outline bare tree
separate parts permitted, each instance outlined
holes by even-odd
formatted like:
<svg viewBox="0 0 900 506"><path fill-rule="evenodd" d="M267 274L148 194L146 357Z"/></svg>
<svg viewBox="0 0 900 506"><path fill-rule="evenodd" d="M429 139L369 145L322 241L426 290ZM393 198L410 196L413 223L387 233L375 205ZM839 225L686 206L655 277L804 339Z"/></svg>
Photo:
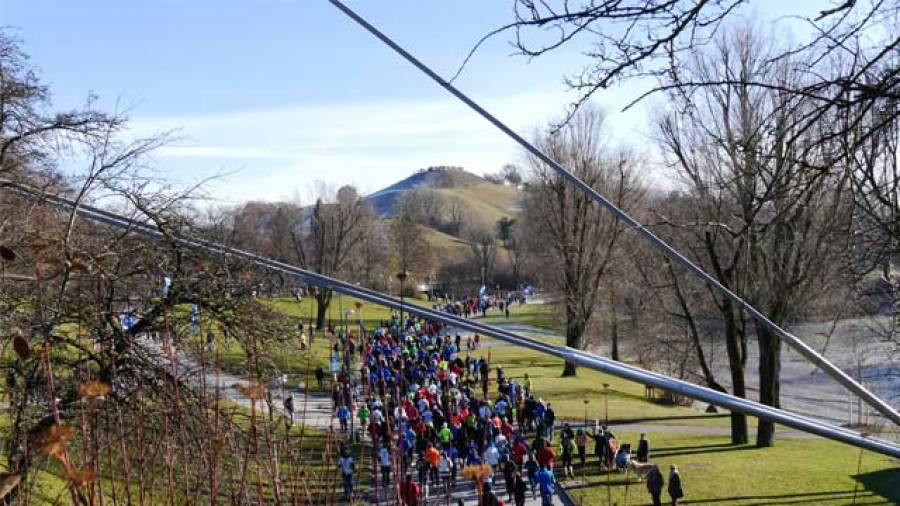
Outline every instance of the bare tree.
<svg viewBox="0 0 900 506"><path fill-rule="evenodd" d="M743 0L704 1L684 0L561 0L557 1L513 0L514 20L487 34L477 43L463 63L457 76L484 40L512 31L514 45L522 55L532 58L552 53L560 48L575 44L588 46L583 52L589 63L566 79L568 86L578 92L578 99L573 102L569 117L597 92L627 79L647 77L660 82L649 91L634 100L671 89L689 90L738 82L729 80L706 80L682 73L683 64L715 38L747 2ZM799 124L795 136L813 127L831 112L850 109L858 113L853 123L858 123L871 110L889 111L865 133L865 137L898 120L898 110L885 106L896 102L900 91L900 61L895 57L900 40L897 34L895 2L867 2L822 0L817 12L806 3L796 3L797 17L810 27L810 36L772 55L772 60L789 59L802 54L807 65L802 71L804 79L789 83L773 83L769 81L743 81L744 85L778 90L810 101L802 114L794 117ZM852 63L842 67L831 66L827 61L836 55ZM837 134L832 129L824 138Z"/></svg>
<svg viewBox="0 0 900 506"><path fill-rule="evenodd" d="M441 225L443 220L443 200L440 194L432 188L426 188L420 187L402 193L397 199L395 203L395 214L401 215L405 215L420 224L432 227L437 227Z"/></svg>
<svg viewBox="0 0 900 506"><path fill-rule="evenodd" d="M294 230L293 243L296 256L303 267L328 276L339 276L345 273L364 238L366 228L375 215L370 204L357 193L356 189L350 186L344 186L338 190L333 202L326 202L321 196L310 211L303 227ZM314 292L317 303L316 325L318 329L323 328L328 308L332 299L333 291L328 289L321 289Z"/></svg>
<svg viewBox="0 0 900 506"><path fill-rule="evenodd" d="M602 294L602 283L610 263L616 255L624 228L620 222L594 204L590 197L576 189L557 173L537 160L530 159L532 175L525 199L523 222L534 253L546 267L551 283L561 295L565 311L567 345L580 350L583 346L583 336ZM594 109L584 109L558 132L548 132L537 140L538 145L552 158L567 166L579 177L611 199L617 205L627 209L633 206L639 193L634 175L635 159L630 153L623 151L614 152L604 148L601 141L603 133L603 113ZM567 362L563 374L567 376L576 374L576 365Z"/></svg>
<svg viewBox="0 0 900 506"><path fill-rule="evenodd" d="M446 232L457 237L462 232L464 224L469 220L469 212L464 202L458 198L454 197L449 199L449 202L447 206L447 219Z"/></svg>
<svg viewBox="0 0 900 506"><path fill-rule="evenodd" d="M370 288L381 289L385 288L385 279L393 274L388 271L389 251L388 230L384 222L377 220L373 220L365 227L357 253L351 263L351 271L352 277Z"/></svg>
<svg viewBox="0 0 900 506"><path fill-rule="evenodd" d="M777 89L801 86L794 81L801 79L790 60L771 58L772 51L752 29L741 29L719 38L711 51L698 53L684 71L700 80L718 80L730 83L717 87L705 87L690 95L674 94L681 111L664 116L658 124L662 145L690 192L690 220L676 225L680 231L691 231L696 235L687 240L699 246L687 248L721 283L750 300L780 326L802 313L812 299L833 283L840 283L851 222L847 178L829 172L809 170L810 166L819 164L827 152L805 149L816 142L816 134L800 122L807 100ZM744 396L742 370L746 363L746 323L743 313L718 294L710 292L722 318L735 395ZM754 325L759 351L760 402L780 407L781 341L763 325ZM757 434L757 445L770 446L774 439L774 425L760 419ZM750 84L767 80L774 82L771 89ZM740 441L741 430L733 425L733 439ZM690 318L690 310L682 303L684 318ZM671 274L675 289L679 290L678 276Z"/></svg>
<svg viewBox="0 0 900 506"><path fill-rule="evenodd" d="M496 261L497 253L497 241L491 228L477 222L470 225L465 235L466 240L468 241L471 255L471 263L476 267L481 285L486 285L492 277Z"/></svg>
<svg viewBox="0 0 900 506"><path fill-rule="evenodd" d="M392 262L398 272L405 272L412 276L424 276L431 267L431 250L426 239L424 229L410 215L402 214L391 221L390 228Z"/></svg>

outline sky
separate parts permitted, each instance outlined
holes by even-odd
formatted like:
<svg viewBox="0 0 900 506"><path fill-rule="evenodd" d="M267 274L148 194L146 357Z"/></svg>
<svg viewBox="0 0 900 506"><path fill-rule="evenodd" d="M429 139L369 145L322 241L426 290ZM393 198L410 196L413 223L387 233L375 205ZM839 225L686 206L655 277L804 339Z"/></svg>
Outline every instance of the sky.
<svg viewBox="0 0 900 506"><path fill-rule="evenodd" d="M507 162L522 162L520 148L323 0L0 0L0 24L19 37L43 81L51 88L55 109L78 108L91 92L107 110L126 110L131 119L129 135L136 138L174 130L174 141L157 151L149 162L158 177L189 184L212 177L206 192L214 202L233 204L248 200L310 199L315 186L353 184L368 194L431 165L459 165L477 174L497 171ZM561 114L575 95L567 91L562 79L587 63L575 46L535 60L513 55L508 37L501 36L484 45L454 84L519 132L530 135ZM512 20L512 0L347 0L347 4L445 77L453 74L475 41L488 31ZM615 142L638 147L648 146L647 115L650 108L666 106L652 100L623 113L620 109L646 87L647 83L634 82L601 93L593 101L608 112L609 137ZM776 17L780 2L754 1L753 15Z"/></svg>

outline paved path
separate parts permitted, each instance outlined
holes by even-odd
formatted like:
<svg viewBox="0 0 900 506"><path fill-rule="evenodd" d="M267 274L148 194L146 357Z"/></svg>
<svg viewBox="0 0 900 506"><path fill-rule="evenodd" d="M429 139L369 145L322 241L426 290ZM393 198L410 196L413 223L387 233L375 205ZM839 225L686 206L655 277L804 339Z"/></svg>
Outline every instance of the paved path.
<svg viewBox="0 0 900 506"><path fill-rule="evenodd" d="M176 367L179 377L188 378L190 383L197 388L205 387L207 391L215 391L217 386L223 398L250 409L252 400L234 385L245 387L249 384L249 380L223 371L217 373L212 367L202 368L200 363L189 357L183 352L176 349ZM332 424L332 400L324 395L307 394L300 389L285 390L285 394L294 394L295 424L305 421L306 425L319 429L329 429ZM163 350L162 343L144 338L140 343L149 351L156 353L156 360L171 370L171 356ZM282 389L277 387L271 388L275 412L284 416ZM268 412L268 404L263 400L257 402L257 408Z"/></svg>
<svg viewBox="0 0 900 506"><path fill-rule="evenodd" d="M444 505L449 504L455 506L462 500L464 505L471 506L478 506L478 497L474 482L463 478L459 478L456 485L452 487L451 494L448 502L446 491L442 484L430 488L428 498L420 504L424 506L431 505ZM501 473L495 476L495 481L492 489L496 496L510 505L514 504L507 495L504 480ZM541 506L541 498L538 492L534 497L530 492L526 494L526 506ZM556 506L569 506L573 504L558 494L554 494L552 503ZM395 504L393 500L394 495L392 489L387 495L383 494L377 504ZM579 481L571 484L578 485L584 483ZM374 498L370 497L370 501L375 503ZM416 476L415 470L411 473Z"/></svg>

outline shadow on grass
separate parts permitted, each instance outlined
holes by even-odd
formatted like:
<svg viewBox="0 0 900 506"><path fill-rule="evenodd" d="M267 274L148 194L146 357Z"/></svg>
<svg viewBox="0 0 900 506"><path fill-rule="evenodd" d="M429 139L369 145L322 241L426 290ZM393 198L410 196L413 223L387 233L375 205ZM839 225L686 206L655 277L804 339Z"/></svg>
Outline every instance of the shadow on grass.
<svg viewBox="0 0 900 506"><path fill-rule="evenodd" d="M900 504L900 468L893 468L857 475L853 478L867 490L884 498L895 504Z"/></svg>
<svg viewBox="0 0 900 506"><path fill-rule="evenodd" d="M679 504L716 504L743 505L767 505L818 504L823 502L849 504L854 500L866 500L866 504L896 504L892 499L871 491L860 490L856 492L850 490L846 491L812 492L785 494L738 496L725 497L695 500L684 500ZM607 482L605 478L591 483L580 483L565 487L568 491L573 492L581 490L602 489L608 487L622 487L626 486L635 491L635 497L641 497L645 494L644 483L631 479L625 480L620 476ZM878 497L887 499L883 502L871 502L871 500Z"/></svg>
<svg viewBox="0 0 900 506"><path fill-rule="evenodd" d="M721 498L697 500L684 500L680 504L727 504L780 505L803 504L815 504L826 502L844 501L848 504L854 499L854 491L815 492L788 494L743 496L725 497ZM856 493L856 499L871 499L877 496L869 492L863 492ZM891 500L883 503L876 503L868 502L865 504L892 504Z"/></svg>
<svg viewBox="0 0 900 506"><path fill-rule="evenodd" d="M609 421L609 425L643 423L661 421L698 420L706 420L720 418L727 418L731 416L728 414L703 414L699 415L683 415L669 416L653 417L631 418L611 418Z"/></svg>
<svg viewBox="0 0 900 506"><path fill-rule="evenodd" d="M716 444L686 446L668 447L661 447L653 448L652 451L653 455L664 453L682 451L702 450L705 449L720 448L724 449L729 448L733 449L740 448L747 445L734 445L730 443L714 443Z"/></svg>
<svg viewBox="0 0 900 506"><path fill-rule="evenodd" d="M652 452L653 458L693 455L714 453L727 452L742 451L758 449L755 445L749 444L747 445L713 445L693 447L687 447L673 451L666 449L659 449Z"/></svg>

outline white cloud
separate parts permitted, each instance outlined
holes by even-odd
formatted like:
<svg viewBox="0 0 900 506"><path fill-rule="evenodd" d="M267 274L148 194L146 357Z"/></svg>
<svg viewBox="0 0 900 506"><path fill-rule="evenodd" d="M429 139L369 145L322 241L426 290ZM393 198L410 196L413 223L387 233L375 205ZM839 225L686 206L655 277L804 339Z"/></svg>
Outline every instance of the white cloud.
<svg viewBox="0 0 900 506"><path fill-rule="evenodd" d="M180 140L156 153L157 165L163 177L193 180L221 171L231 174L214 183L209 193L216 199L234 202L251 199L266 200L284 199L307 189L317 180L333 185L355 184L363 191L373 191L407 176L416 169L430 165L447 164L460 165L476 173L496 170L506 162L517 159L519 151L511 140L455 99L445 98L427 101L391 101L293 106L261 111L239 111L209 115L136 118L132 125L132 135L139 136L177 128ZM563 92L524 92L481 100L484 106L516 130L526 134L560 114L568 100ZM633 114L616 115L615 104L609 104L613 132L625 132L634 127Z"/></svg>

